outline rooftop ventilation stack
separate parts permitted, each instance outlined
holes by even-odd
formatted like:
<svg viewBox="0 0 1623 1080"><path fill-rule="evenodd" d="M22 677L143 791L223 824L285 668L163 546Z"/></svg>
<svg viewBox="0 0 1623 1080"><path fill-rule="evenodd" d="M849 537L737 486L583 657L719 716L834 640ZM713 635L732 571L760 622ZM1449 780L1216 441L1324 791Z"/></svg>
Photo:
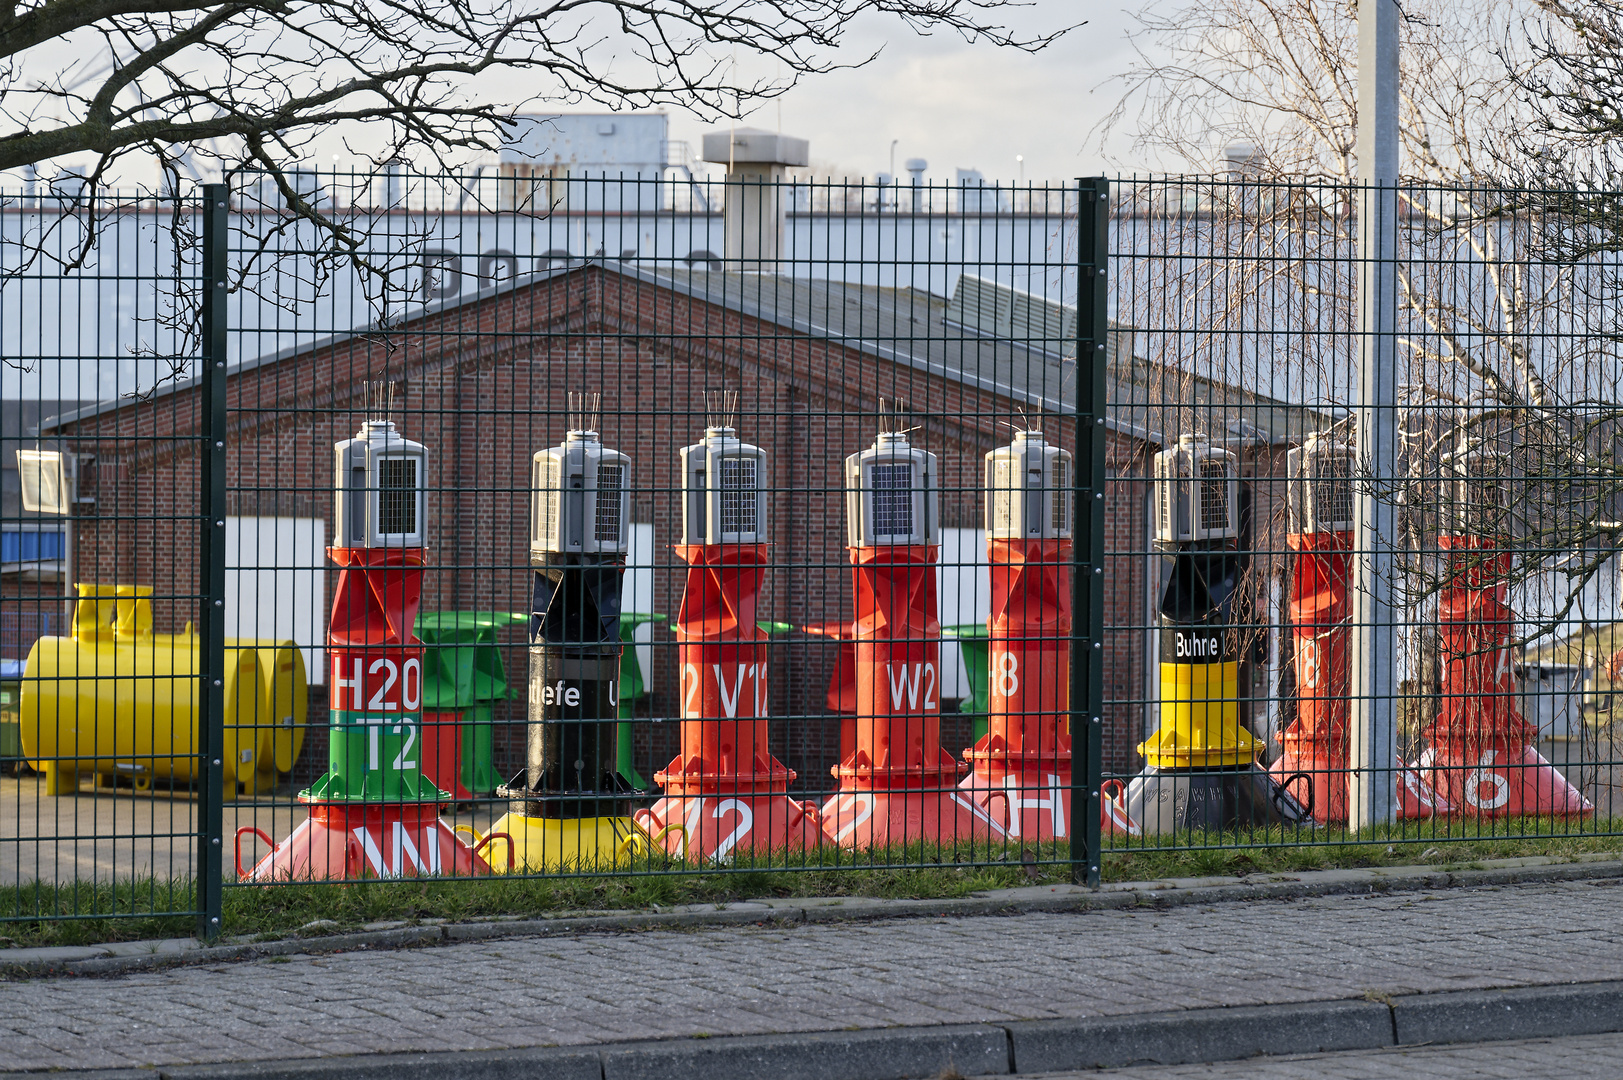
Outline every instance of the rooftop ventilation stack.
<svg viewBox="0 0 1623 1080"><path fill-rule="evenodd" d="M726 269L740 272L779 273L779 261L785 256L784 237L792 189L786 182L789 167L806 166L809 161L809 144L806 140L750 128L742 128L706 134L703 138L703 161L726 165L724 219L724 256Z"/></svg>

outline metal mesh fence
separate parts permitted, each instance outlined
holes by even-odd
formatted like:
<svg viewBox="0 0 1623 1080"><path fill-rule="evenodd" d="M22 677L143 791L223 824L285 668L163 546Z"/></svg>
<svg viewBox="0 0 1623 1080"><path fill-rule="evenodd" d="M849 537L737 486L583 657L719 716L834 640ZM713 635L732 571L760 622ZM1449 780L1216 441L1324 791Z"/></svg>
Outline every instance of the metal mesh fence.
<svg viewBox="0 0 1623 1080"><path fill-rule="evenodd" d="M197 373L203 352L201 326L193 317L203 285L197 198L148 200L138 205L61 191L0 199L0 455L5 467L0 522L0 886L0 918L201 914L205 900L197 893L209 799L205 762L218 754L204 718L228 699L251 725L260 707L257 652L220 642L198 569L207 549L204 513L205 448L193 405L175 396L141 399L142 423L65 435L57 422L133 396L181 371Z"/></svg>
<svg viewBox="0 0 1623 1080"><path fill-rule="evenodd" d="M1609 255L1552 255L1548 223L1561 193L1403 189L1395 194L1394 468L1374 472L1360 443L1359 189L1250 179L1168 178L1005 188L520 175L421 175L395 169L378 176L299 174L293 191L326 225L258 177L180 200L0 197L6 463L20 487L4 506L5 727L0 729L0 919L73 914L71 884L121 911L219 913L218 883L948 865L993 861L1065 864L1095 882L1108 853L1612 831L1611 628L1617 622ZM1390 605L1360 604L1366 566L1384 567ZM1358 527L1357 503L1390 509L1387 534ZM1383 663L1392 689L1377 701L1357 692Z"/></svg>
<svg viewBox="0 0 1623 1080"><path fill-rule="evenodd" d="M1554 191L1408 186L1382 190L1237 177L1123 180L1115 191L1111 245L1113 312L1133 332L1132 364L1111 371L1110 414L1135 422L1146 445L1121 445L1115 483L1145 507L1140 536L1110 552L1123 576L1148 557L1139 617L1120 620L1148 662L1113 668L1110 693L1128 738L1105 769L1142 834L1114 840L1125 847L1331 844L1475 837L1568 837L1613 831L1610 629L1618 620L1616 540L1607 523L1615 461L1611 399L1617 375L1605 308L1617 275L1603 237L1607 199ZM1180 512L1146 459L1192 435L1194 459L1239 478L1239 519L1228 530L1197 538L1150 516ZM1358 298L1380 290L1371 267L1391 260L1383 325ZM1381 401L1365 400L1362 364L1388 386ZM1395 427L1395 445L1384 458L1376 450L1383 421ZM1360 237L1362 221L1387 221L1387 234ZM1197 646L1211 627L1218 664Z"/></svg>

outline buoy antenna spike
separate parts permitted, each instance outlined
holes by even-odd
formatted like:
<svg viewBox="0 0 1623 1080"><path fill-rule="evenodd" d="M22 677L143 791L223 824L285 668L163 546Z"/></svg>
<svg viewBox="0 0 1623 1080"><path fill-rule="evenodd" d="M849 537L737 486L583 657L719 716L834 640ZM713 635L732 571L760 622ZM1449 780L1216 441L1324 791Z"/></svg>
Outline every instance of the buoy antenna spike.
<svg viewBox="0 0 1623 1080"><path fill-rule="evenodd" d="M733 428L739 402L739 391L734 390L706 391L706 423L708 428Z"/></svg>

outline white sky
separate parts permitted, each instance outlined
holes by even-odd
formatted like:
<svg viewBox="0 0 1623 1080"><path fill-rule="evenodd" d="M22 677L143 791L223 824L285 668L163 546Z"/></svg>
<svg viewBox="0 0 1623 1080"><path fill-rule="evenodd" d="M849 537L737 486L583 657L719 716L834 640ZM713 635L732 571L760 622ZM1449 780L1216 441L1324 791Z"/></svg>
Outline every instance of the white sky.
<svg viewBox="0 0 1623 1080"><path fill-rule="evenodd" d="M1108 81L1125 71L1132 54L1126 33L1135 23L1118 0L1034 0L1030 8L1002 11L1010 25L1033 32L1087 19L1087 24L1036 55L966 42L953 33L919 37L894 18L870 15L855 22L839 57L849 63L880 49L879 57L864 67L808 78L779 100L763 104L741 124L783 132L810 140L811 162L856 177L890 170L890 142L896 139L895 170L912 156L927 159L931 179L951 179L954 168L979 168L988 179L1019 180L1022 155L1026 180L1067 179L1114 169L1101 159L1092 129L1120 96L1121 84ZM670 110L670 138L687 141L697 154L703 132L719 128L682 110ZM535 91L518 77L493 80L484 90L511 103ZM741 79L777 77L776 60L742 55L737 62ZM1117 137L1108 148L1115 163L1143 169L1158 163L1133 160L1129 137ZM335 151L344 160L342 140L335 134L321 137L312 156L318 165L330 165ZM558 111L589 112L602 109L586 104L558 107Z"/></svg>
<svg viewBox="0 0 1623 1080"><path fill-rule="evenodd" d="M781 100L763 105L742 123L809 139L813 166L852 176L869 176L891 169L891 141L896 139L895 168L899 173L906 158L923 157L930 163L928 178L950 180L955 168L976 168L992 180L1015 181L1022 176L1032 181L1059 180L1101 172L1178 166L1136 157L1125 133L1114 138L1101 156L1093 128L1121 94L1121 84L1109 80L1125 71L1132 55L1126 32L1135 24L1118 0L1035 0L1030 7L999 13L1020 30L1046 29L1086 19L1089 23L1041 53L1031 54L966 42L954 34L917 37L898 20L874 14L855 23L838 58L851 61L879 49L882 55L865 67L808 78ZM319 167L359 165L352 149L371 150L377 139L354 129L319 133L306 151L306 161ZM536 93L533 74L504 74L479 81L479 95L510 105ZM670 110L670 138L685 140L697 151L703 133L716 127L683 110ZM778 75L775 59L740 56L739 75L747 80ZM559 111L603 111L590 103L551 106ZM152 182L152 178L125 173L117 182ZM49 52L32 55L33 63L54 61ZM548 111L541 104L525 111Z"/></svg>
<svg viewBox="0 0 1623 1080"><path fill-rule="evenodd" d="M1125 69L1131 55L1125 32L1132 23L1115 1L1041 0L1021 23L1056 25L1086 17L1090 23L1035 56L984 45L969 45L954 36L916 37L894 20L869 17L851 35L848 51L853 57L883 46L882 55L866 67L808 79L781 100L782 131L811 140L811 160L868 176L890 169L890 142L896 139L895 166L899 173L906 158L921 157L930 162L929 177L950 179L955 168L979 168L989 179L1018 180L1021 154L1027 180L1069 179L1105 168L1090 132L1121 94L1120 84L1100 85ZM709 128L690 117L672 114L672 137L686 139L697 148L699 135ZM769 130L779 127L779 103L768 103L746 122ZM1112 156L1125 161L1131 153L1128 139L1116 139Z"/></svg>

